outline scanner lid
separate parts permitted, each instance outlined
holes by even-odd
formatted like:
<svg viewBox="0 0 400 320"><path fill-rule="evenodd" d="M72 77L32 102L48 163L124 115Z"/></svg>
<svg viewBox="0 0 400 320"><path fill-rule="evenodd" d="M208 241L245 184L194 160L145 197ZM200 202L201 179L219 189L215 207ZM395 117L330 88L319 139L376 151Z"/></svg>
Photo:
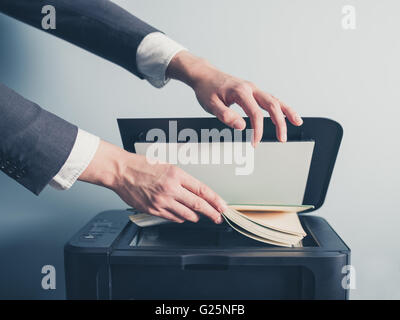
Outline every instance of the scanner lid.
<svg viewBox="0 0 400 320"><path fill-rule="evenodd" d="M249 131L243 130L242 132L229 128L215 118L173 118L117 119L124 148L130 152L134 152L173 163L208 185L230 204L302 204L313 205L314 208L303 212L310 212L322 206L325 198L343 134L343 130L340 124L330 119L305 117L303 125L298 128L287 121L287 130L288 143L277 142L275 128L270 118L264 118L264 130L261 142L251 153L250 140ZM245 118L247 130L251 128L249 117Z"/></svg>

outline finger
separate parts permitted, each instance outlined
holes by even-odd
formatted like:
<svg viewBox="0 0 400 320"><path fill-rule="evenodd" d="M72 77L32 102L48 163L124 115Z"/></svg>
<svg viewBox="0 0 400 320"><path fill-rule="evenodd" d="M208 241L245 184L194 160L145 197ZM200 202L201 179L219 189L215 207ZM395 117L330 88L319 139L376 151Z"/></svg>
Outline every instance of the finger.
<svg viewBox="0 0 400 320"><path fill-rule="evenodd" d="M174 201L167 209L172 212L176 215L185 220L188 220L195 223L199 221L199 216L192 210L187 207L181 203L177 201Z"/></svg>
<svg viewBox="0 0 400 320"><path fill-rule="evenodd" d="M301 118L297 113L297 112L292 109L292 108L288 106L284 103L280 101L281 107L283 112L291 123L296 126L300 126L303 124L303 120Z"/></svg>
<svg viewBox="0 0 400 320"><path fill-rule="evenodd" d="M280 100L274 96L272 94L271 96L279 102L281 106L281 108L283 112L291 123L294 125L299 126L303 124L303 120L302 119L295 110L294 110L285 103Z"/></svg>
<svg viewBox="0 0 400 320"><path fill-rule="evenodd" d="M238 94L235 100L236 103L240 105L245 112L249 116L251 123L252 127L254 130L253 140L252 143L254 147L260 142L263 134L263 125L264 117L257 103L257 102L253 96L252 91L243 92Z"/></svg>
<svg viewBox="0 0 400 320"><path fill-rule="evenodd" d="M176 200L180 202L185 206L196 212L197 212L206 216L216 223L221 223L222 219L221 214L206 201L200 197L188 190L184 188L176 195Z"/></svg>
<svg viewBox="0 0 400 320"><path fill-rule="evenodd" d="M243 118L237 113L224 104L219 98L217 98L212 102L211 109L212 110L214 115L222 122L232 128L239 130L243 130L246 126L246 124Z"/></svg>
<svg viewBox="0 0 400 320"><path fill-rule="evenodd" d="M181 218L176 216L176 214L166 209L160 209L156 212L158 213L150 213L149 211L150 214L173 221L173 222L182 223L184 222L184 219Z"/></svg>
<svg viewBox="0 0 400 320"><path fill-rule="evenodd" d="M225 202L219 195L206 185L190 175L184 172L181 178L181 183L183 187L199 197L205 200L211 206L219 212L222 212L226 210L227 206Z"/></svg>
<svg viewBox="0 0 400 320"><path fill-rule="evenodd" d="M270 115L272 120L276 127L276 134L279 141L283 142L287 142L287 129L284 115L282 111L281 106L278 101L268 94L260 90L256 90L254 94L256 100L263 109L267 110Z"/></svg>

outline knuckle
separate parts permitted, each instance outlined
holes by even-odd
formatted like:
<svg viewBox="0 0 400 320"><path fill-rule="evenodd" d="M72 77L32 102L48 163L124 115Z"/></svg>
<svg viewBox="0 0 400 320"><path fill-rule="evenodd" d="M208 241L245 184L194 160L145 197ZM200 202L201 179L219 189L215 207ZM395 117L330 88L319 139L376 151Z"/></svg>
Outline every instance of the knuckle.
<svg viewBox="0 0 400 320"><path fill-rule="evenodd" d="M213 191L212 193L213 193L211 198L213 203L217 205L219 205L223 204L223 201L218 194Z"/></svg>
<svg viewBox="0 0 400 320"><path fill-rule="evenodd" d="M174 180L179 178L180 176L180 172L179 168L173 165L167 165L169 166L168 169L167 174L170 179L174 179Z"/></svg>
<svg viewBox="0 0 400 320"><path fill-rule="evenodd" d="M216 99L212 98L209 98L202 100L201 105L206 112L212 113L216 106L217 106L218 102Z"/></svg>
<svg viewBox="0 0 400 320"><path fill-rule="evenodd" d="M198 192L199 196L204 197L208 194L208 189L205 185L201 184L198 189Z"/></svg>
<svg viewBox="0 0 400 320"><path fill-rule="evenodd" d="M195 213L188 212L184 212L182 215L186 220L194 221L198 221L198 219L197 215L193 214Z"/></svg>
<svg viewBox="0 0 400 320"><path fill-rule="evenodd" d="M237 82L233 87L233 91L239 96L241 96L248 93L249 92L251 88L250 87L247 83L243 82Z"/></svg>
<svg viewBox="0 0 400 320"><path fill-rule="evenodd" d="M278 124L285 125L286 121L285 123L285 118L283 116L279 116L277 119L277 121L280 123Z"/></svg>
<svg viewBox="0 0 400 320"><path fill-rule="evenodd" d="M208 101L206 101L206 104L213 106L217 106L220 102L220 97L219 99L218 95L214 95L210 97Z"/></svg>
<svg viewBox="0 0 400 320"><path fill-rule="evenodd" d="M251 88L253 90L255 90L257 87L254 83L250 81L246 81L247 86Z"/></svg>
<svg viewBox="0 0 400 320"><path fill-rule="evenodd" d="M296 114L296 112L290 107L286 105L285 106L286 112L290 113L291 114Z"/></svg>
<svg viewBox="0 0 400 320"><path fill-rule="evenodd" d="M271 110L276 112L276 111L280 110L280 106L279 105L276 101L272 101L270 104L270 108Z"/></svg>
<svg viewBox="0 0 400 320"><path fill-rule="evenodd" d="M273 95L267 92L263 92L264 95L266 99L267 99L272 102L273 101L275 100Z"/></svg>
<svg viewBox="0 0 400 320"><path fill-rule="evenodd" d="M183 219L188 220L190 220L190 214L188 212L184 211L185 212L181 212L180 215Z"/></svg>
<svg viewBox="0 0 400 320"><path fill-rule="evenodd" d="M164 198L162 194L156 194L154 195L153 196L153 200L152 198L153 205L155 209L162 208L162 207L164 203Z"/></svg>
<svg viewBox="0 0 400 320"><path fill-rule="evenodd" d="M223 122L226 123L230 121L232 117L231 116L231 112L230 114L229 110L227 110L222 112L221 111L219 119Z"/></svg>
<svg viewBox="0 0 400 320"><path fill-rule="evenodd" d="M161 181L157 184L154 186L154 190L155 194L154 194L153 198L157 198L159 194L163 194L166 190L166 185L168 184L168 180L166 181Z"/></svg>
<svg viewBox="0 0 400 320"><path fill-rule="evenodd" d="M177 223L183 223L185 220L183 218L179 217L179 218L174 216L169 218L171 219L169 220L171 220Z"/></svg>
<svg viewBox="0 0 400 320"><path fill-rule="evenodd" d="M192 206L193 210L197 211L201 211L202 207L203 207L202 202L201 200L196 200L194 201Z"/></svg>
<svg viewBox="0 0 400 320"><path fill-rule="evenodd" d="M258 108L253 108L255 109L251 110L250 115L251 117L256 118L262 118L263 116L263 115L262 111Z"/></svg>
<svg viewBox="0 0 400 320"><path fill-rule="evenodd" d="M168 183L163 184L162 189L163 187L163 192L168 193L166 194L171 194L175 193L177 189L177 185L171 181L166 182Z"/></svg>
<svg viewBox="0 0 400 320"><path fill-rule="evenodd" d="M159 216L159 210L154 207L149 207L146 211L148 212L146 213L150 213L148 214Z"/></svg>

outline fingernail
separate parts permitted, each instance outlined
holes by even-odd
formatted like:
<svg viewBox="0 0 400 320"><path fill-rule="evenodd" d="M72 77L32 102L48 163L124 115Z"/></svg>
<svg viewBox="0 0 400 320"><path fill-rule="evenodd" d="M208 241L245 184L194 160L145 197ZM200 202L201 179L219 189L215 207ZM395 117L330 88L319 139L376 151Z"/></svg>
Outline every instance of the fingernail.
<svg viewBox="0 0 400 320"><path fill-rule="evenodd" d="M217 224L221 224L223 221L223 219L221 215L220 217L216 219L216 222Z"/></svg>
<svg viewBox="0 0 400 320"><path fill-rule="evenodd" d="M297 115L296 118L296 122L299 124L297 125L302 125L303 123L303 121L301 117Z"/></svg>
<svg viewBox="0 0 400 320"><path fill-rule="evenodd" d="M251 145L253 148L257 148L255 147L259 144L258 143L253 135L251 142Z"/></svg>
<svg viewBox="0 0 400 320"><path fill-rule="evenodd" d="M286 142L287 140L287 136L288 135L284 134L282 136L282 142Z"/></svg>
<svg viewBox="0 0 400 320"><path fill-rule="evenodd" d="M244 128L243 121L242 119L237 119L233 124L234 129L241 130L245 129Z"/></svg>
<svg viewBox="0 0 400 320"><path fill-rule="evenodd" d="M221 213L226 210L227 210L227 206L228 208L226 201L221 198L220 197L219 205L220 211Z"/></svg>
<svg viewBox="0 0 400 320"><path fill-rule="evenodd" d="M227 205L223 203L223 205L222 203L219 207L219 212L222 213L227 210Z"/></svg>

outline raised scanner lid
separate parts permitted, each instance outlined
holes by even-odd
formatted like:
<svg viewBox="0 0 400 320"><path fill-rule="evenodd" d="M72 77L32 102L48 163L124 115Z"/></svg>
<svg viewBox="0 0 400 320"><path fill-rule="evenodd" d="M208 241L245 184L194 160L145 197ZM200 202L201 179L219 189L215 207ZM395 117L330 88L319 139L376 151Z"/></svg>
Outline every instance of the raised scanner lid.
<svg viewBox="0 0 400 320"><path fill-rule="evenodd" d="M262 142L254 150L245 140L246 132L235 132L214 118L168 118L166 119L118 119L119 126L125 150L149 156L149 159L166 161L175 164L208 185L225 199L229 203L254 204L307 204L316 206L313 211L323 205L342 135L342 128L337 122L322 118L303 118L304 124L298 128L288 123L288 143L276 142L275 130L270 118L265 118ZM249 119L246 118L247 128L250 128ZM237 140L240 135L243 142Z"/></svg>

